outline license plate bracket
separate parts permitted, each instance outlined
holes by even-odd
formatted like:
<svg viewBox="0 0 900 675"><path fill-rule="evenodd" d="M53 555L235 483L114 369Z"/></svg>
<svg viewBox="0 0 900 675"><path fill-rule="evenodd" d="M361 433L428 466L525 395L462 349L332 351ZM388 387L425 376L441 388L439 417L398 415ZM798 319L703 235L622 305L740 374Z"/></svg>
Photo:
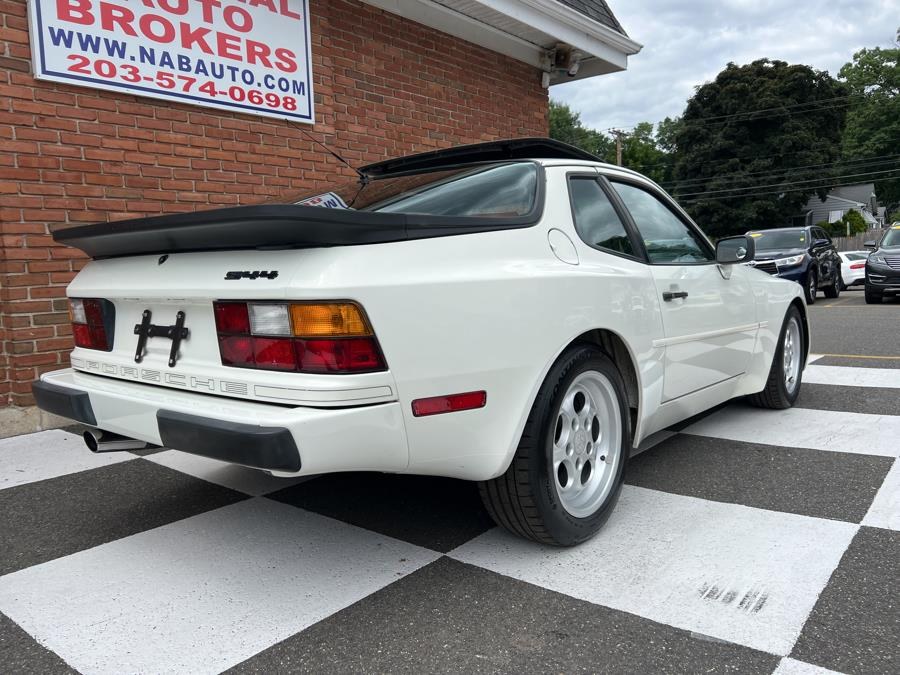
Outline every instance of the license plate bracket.
<svg viewBox="0 0 900 675"><path fill-rule="evenodd" d="M176 365L181 341L189 338L190 330L184 325L185 319L185 311L178 311L176 315L176 323L172 325L155 325L151 323L152 313L150 309L145 309L142 314L142 322L134 325L134 334L139 336L136 348L134 362L141 363L145 353L147 339L154 337L163 337L172 340L168 362L169 368Z"/></svg>

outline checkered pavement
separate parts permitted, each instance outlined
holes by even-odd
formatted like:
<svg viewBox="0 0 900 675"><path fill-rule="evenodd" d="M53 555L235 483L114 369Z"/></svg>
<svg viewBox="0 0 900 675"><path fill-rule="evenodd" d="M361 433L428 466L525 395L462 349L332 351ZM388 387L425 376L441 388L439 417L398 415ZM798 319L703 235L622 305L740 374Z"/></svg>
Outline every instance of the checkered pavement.
<svg viewBox="0 0 900 675"><path fill-rule="evenodd" d="M798 407L785 411L758 411L738 401L649 440L630 462L619 506L598 537L573 549L551 549L520 540L493 526L470 483L435 478L361 474L285 480L173 451L92 455L74 434L55 430L0 441L0 671L5 673L432 672L618 672L641 673L725 672L729 673L900 673L900 371L811 364Z"/></svg>

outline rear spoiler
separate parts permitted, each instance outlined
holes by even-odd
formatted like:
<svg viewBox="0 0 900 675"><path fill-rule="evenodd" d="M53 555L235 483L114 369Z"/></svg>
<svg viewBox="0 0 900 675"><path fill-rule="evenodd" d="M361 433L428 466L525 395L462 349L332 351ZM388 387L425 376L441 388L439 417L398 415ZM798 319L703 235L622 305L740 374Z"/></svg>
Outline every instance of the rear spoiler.
<svg viewBox="0 0 900 675"><path fill-rule="evenodd" d="M54 240L81 250L92 258L103 258L165 253L245 249L309 248L384 243L527 227L537 221L535 216L512 218L455 217L359 211L287 204L236 207L96 224L60 229L53 233Z"/></svg>

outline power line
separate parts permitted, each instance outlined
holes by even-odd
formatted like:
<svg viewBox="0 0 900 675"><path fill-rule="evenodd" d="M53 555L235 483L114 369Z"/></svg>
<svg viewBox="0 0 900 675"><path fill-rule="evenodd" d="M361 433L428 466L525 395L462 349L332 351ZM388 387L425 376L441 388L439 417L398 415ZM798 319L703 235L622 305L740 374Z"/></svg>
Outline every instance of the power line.
<svg viewBox="0 0 900 675"><path fill-rule="evenodd" d="M711 197L709 200L716 201L740 198L747 198L775 194L780 194L798 190L788 190L782 189L778 190L766 191L753 193L735 194ZM859 181L850 181L852 182L840 183L829 182L814 186L805 186L803 190L815 191L821 189L829 189L837 187L857 185ZM697 193L701 195L690 199L677 198L678 203L688 203L692 204L708 200L702 195L705 193ZM896 176L889 176L885 178L900 178L900 173Z"/></svg>
<svg viewBox="0 0 900 675"><path fill-rule="evenodd" d="M761 188L776 187L783 187L787 186L813 182L822 182L825 178L813 179L778 183L731 188L716 190L682 194L680 197L689 197L697 195L708 195L724 193L734 193L745 190L752 190ZM900 168L894 168L885 170L843 175L833 177L834 180L842 180L850 178L897 172L900 171Z"/></svg>
<svg viewBox="0 0 900 675"><path fill-rule="evenodd" d="M830 162L748 172L737 171L711 175L696 178L668 181L659 184L666 189L676 189L680 187L697 187L697 184L703 184L718 180L733 181L741 180L750 176L758 176L786 174L790 172L806 169L840 166L844 168L860 168L887 164L900 160L900 154L885 155L869 157L852 160L839 160Z"/></svg>
<svg viewBox="0 0 900 675"><path fill-rule="evenodd" d="M745 121L764 119L797 113L814 112L846 107L852 104L852 99L866 96L863 94L852 94L848 95L767 108L744 111L724 115L706 116L685 120L680 120L679 124L686 126L727 123L728 120L740 117L749 118ZM639 125L635 125L607 128L600 131L625 130L633 130ZM804 110L791 110L795 108L799 108L805 106L814 106ZM825 103L833 103L838 101L844 101L844 103L836 103L832 105L821 105ZM757 115L766 112L774 113L769 115Z"/></svg>

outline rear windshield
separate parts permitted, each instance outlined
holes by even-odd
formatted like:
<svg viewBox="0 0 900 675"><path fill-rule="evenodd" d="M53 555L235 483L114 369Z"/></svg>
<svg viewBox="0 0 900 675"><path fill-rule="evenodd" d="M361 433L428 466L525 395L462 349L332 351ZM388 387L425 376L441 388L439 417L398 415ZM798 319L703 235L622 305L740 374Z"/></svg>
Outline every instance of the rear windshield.
<svg viewBox="0 0 900 675"><path fill-rule="evenodd" d="M465 166L400 176L370 179L366 182L357 180L329 185L314 191L277 200L277 203L287 203L375 212L483 218L515 218L528 216L535 210L537 201L538 167L534 162L508 162Z"/></svg>
<svg viewBox="0 0 900 675"><path fill-rule="evenodd" d="M868 258L868 252L851 252L844 254L848 260L862 260Z"/></svg>
<svg viewBox="0 0 900 675"><path fill-rule="evenodd" d="M752 232L748 234L755 239L755 245L757 250L770 250L783 249L806 248L808 245L806 234L804 230L772 230L764 231Z"/></svg>

